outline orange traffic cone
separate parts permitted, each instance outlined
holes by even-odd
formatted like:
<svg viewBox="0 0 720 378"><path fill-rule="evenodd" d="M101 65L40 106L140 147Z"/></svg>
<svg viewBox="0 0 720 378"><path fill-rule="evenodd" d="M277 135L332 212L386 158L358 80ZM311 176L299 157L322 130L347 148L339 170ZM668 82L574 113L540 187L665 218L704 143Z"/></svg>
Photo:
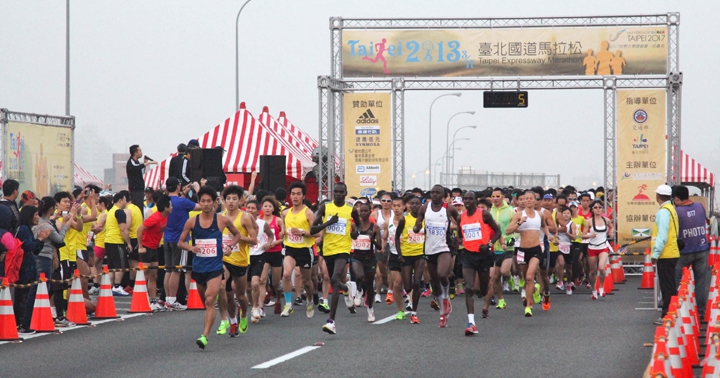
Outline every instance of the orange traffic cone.
<svg viewBox="0 0 720 378"><path fill-rule="evenodd" d="M620 284L625 283L623 282L622 273L622 269L620 268L619 261L619 256L610 256L610 264L613 281L613 283Z"/></svg>
<svg viewBox="0 0 720 378"><path fill-rule="evenodd" d="M115 305L114 298L112 293L108 267L104 265L101 279L100 290L97 302L97 306L94 319L111 319L118 318Z"/></svg>
<svg viewBox="0 0 720 378"><path fill-rule="evenodd" d="M55 332L56 330L53 318L46 284L47 280L44 273L40 273L40 278L39 276L40 283L38 284L36 296L31 320L30 329L34 330L37 332Z"/></svg>
<svg viewBox="0 0 720 378"><path fill-rule="evenodd" d="M622 260L622 256L618 256L618 261L620 268L620 272L622 283L625 283L627 280L625 276L623 264Z"/></svg>
<svg viewBox="0 0 720 378"><path fill-rule="evenodd" d="M79 272L76 268L73 275L75 277L72 283L68 303L68 307L66 313L66 318L71 322L73 322L78 325L89 325L86 308L81 285Z"/></svg>
<svg viewBox="0 0 720 378"><path fill-rule="evenodd" d="M610 264L606 264L605 273L605 277L603 281L603 286L604 290L607 295L614 295L613 290L615 290L614 283L614 279L611 271Z"/></svg>
<svg viewBox="0 0 720 378"><path fill-rule="evenodd" d="M138 263L138 270L136 276L135 285L133 289L133 295L131 305L129 312L132 313L152 313L149 300L144 272L144 268L142 263Z"/></svg>
<svg viewBox="0 0 720 378"><path fill-rule="evenodd" d="M9 282L7 278L4 278L0 287L0 341L21 341L18 332L13 309L13 305L10 293Z"/></svg>
<svg viewBox="0 0 720 378"><path fill-rule="evenodd" d="M710 248L708 256L708 265L711 266L715 265L715 264L717 260L717 243L714 237L712 236L711 235L709 244Z"/></svg>
<svg viewBox="0 0 720 378"><path fill-rule="evenodd" d="M199 294L195 280L191 280L190 291L188 296L187 309L190 310L204 310L205 308L204 304Z"/></svg>
<svg viewBox="0 0 720 378"><path fill-rule="evenodd" d="M652 262L649 247L645 251L645 259L644 263L642 279L640 289L654 289L654 270Z"/></svg>

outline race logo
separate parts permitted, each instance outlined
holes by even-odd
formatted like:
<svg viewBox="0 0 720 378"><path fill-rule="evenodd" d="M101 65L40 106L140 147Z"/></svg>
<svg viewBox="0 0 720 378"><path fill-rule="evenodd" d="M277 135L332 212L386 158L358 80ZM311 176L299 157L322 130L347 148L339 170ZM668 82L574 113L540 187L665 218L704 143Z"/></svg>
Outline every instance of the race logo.
<svg viewBox="0 0 720 378"><path fill-rule="evenodd" d="M378 124L379 122L377 118L374 115L371 109L368 109L358 118L357 123L360 124Z"/></svg>
<svg viewBox="0 0 720 378"><path fill-rule="evenodd" d="M646 111L642 109L637 109L634 113L633 117L635 122L638 123L643 123L647 121L648 117L648 115Z"/></svg>
<svg viewBox="0 0 720 378"><path fill-rule="evenodd" d="M650 233L650 229L648 228L633 228L632 231L632 237L636 238L647 237L651 236Z"/></svg>
<svg viewBox="0 0 720 378"><path fill-rule="evenodd" d="M632 201L639 201L637 202L644 201L650 201L650 198L646 195L642 193L648 189L648 188L646 184L644 184L638 187L639 191L633 198Z"/></svg>
<svg viewBox="0 0 720 378"><path fill-rule="evenodd" d="M360 186L366 186L373 187L377 186L378 183L377 176L360 176L359 178L360 182Z"/></svg>
<svg viewBox="0 0 720 378"><path fill-rule="evenodd" d="M626 171L621 179L622 180L629 179L631 177L630 173L627 172Z"/></svg>
<svg viewBox="0 0 720 378"><path fill-rule="evenodd" d="M363 197L371 198L377 194L377 190L374 188L368 188L361 190L360 195Z"/></svg>
<svg viewBox="0 0 720 378"><path fill-rule="evenodd" d="M641 133L639 136L633 139L633 149L647 149L649 148L648 139L643 136L645 135Z"/></svg>
<svg viewBox="0 0 720 378"><path fill-rule="evenodd" d="M381 169L380 165L356 165L356 173L376 174L380 174L381 173Z"/></svg>

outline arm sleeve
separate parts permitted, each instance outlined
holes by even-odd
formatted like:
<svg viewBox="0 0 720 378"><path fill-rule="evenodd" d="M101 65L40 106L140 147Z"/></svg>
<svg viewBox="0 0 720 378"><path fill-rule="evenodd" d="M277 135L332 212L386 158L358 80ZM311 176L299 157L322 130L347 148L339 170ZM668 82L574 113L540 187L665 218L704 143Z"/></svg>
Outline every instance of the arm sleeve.
<svg viewBox="0 0 720 378"><path fill-rule="evenodd" d="M146 168L144 164L138 162L137 164L131 159L130 158L126 166L126 173L129 173L128 174L132 172L138 174L142 174L143 169Z"/></svg>
<svg viewBox="0 0 720 378"><path fill-rule="evenodd" d="M668 233L669 229L670 217L670 213L668 210L661 208L656 215L656 222L658 230L655 241L652 254L652 258L658 259L662 252L667 242Z"/></svg>
<svg viewBox="0 0 720 378"><path fill-rule="evenodd" d="M65 232L66 234L67 229L66 227L62 227L60 231L61 232L56 231L54 227L49 224L48 223L46 227L51 227L52 229L51 233L48 238L50 239L50 241L56 244L60 244L64 242ZM42 227L38 228L38 233L44 228Z"/></svg>
<svg viewBox="0 0 720 378"><path fill-rule="evenodd" d="M126 214L125 214L124 210L119 210L119 209L115 211L115 216L117 220L118 224L123 224L127 222Z"/></svg>
<svg viewBox="0 0 720 378"><path fill-rule="evenodd" d="M188 161L187 159L183 159L182 172L182 179L186 182L191 182L190 178L187 177L187 173Z"/></svg>

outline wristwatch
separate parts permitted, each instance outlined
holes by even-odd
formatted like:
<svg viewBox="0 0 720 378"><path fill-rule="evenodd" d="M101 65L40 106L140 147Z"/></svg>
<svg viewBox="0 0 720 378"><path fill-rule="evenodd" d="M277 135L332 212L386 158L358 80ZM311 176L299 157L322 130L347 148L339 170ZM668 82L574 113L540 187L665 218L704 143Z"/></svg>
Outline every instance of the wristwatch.
<svg viewBox="0 0 720 378"><path fill-rule="evenodd" d="M305 230L302 230L302 236L306 236L306 234Z"/></svg>

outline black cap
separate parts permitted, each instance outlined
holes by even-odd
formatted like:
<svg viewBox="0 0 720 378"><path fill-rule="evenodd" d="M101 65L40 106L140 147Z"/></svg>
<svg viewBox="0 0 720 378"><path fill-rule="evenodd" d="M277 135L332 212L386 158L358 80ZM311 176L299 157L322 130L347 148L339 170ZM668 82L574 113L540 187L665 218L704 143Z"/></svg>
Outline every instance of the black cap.
<svg viewBox="0 0 720 378"><path fill-rule="evenodd" d="M146 187L148 188L145 188L144 192L147 193L153 193L154 191L155 190L151 187Z"/></svg>
<svg viewBox="0 0 720 378"><path fill-rule="evenodd" d="M199 143L197 139L192 139L187 143L187 147L200 147Z"/></svg>

